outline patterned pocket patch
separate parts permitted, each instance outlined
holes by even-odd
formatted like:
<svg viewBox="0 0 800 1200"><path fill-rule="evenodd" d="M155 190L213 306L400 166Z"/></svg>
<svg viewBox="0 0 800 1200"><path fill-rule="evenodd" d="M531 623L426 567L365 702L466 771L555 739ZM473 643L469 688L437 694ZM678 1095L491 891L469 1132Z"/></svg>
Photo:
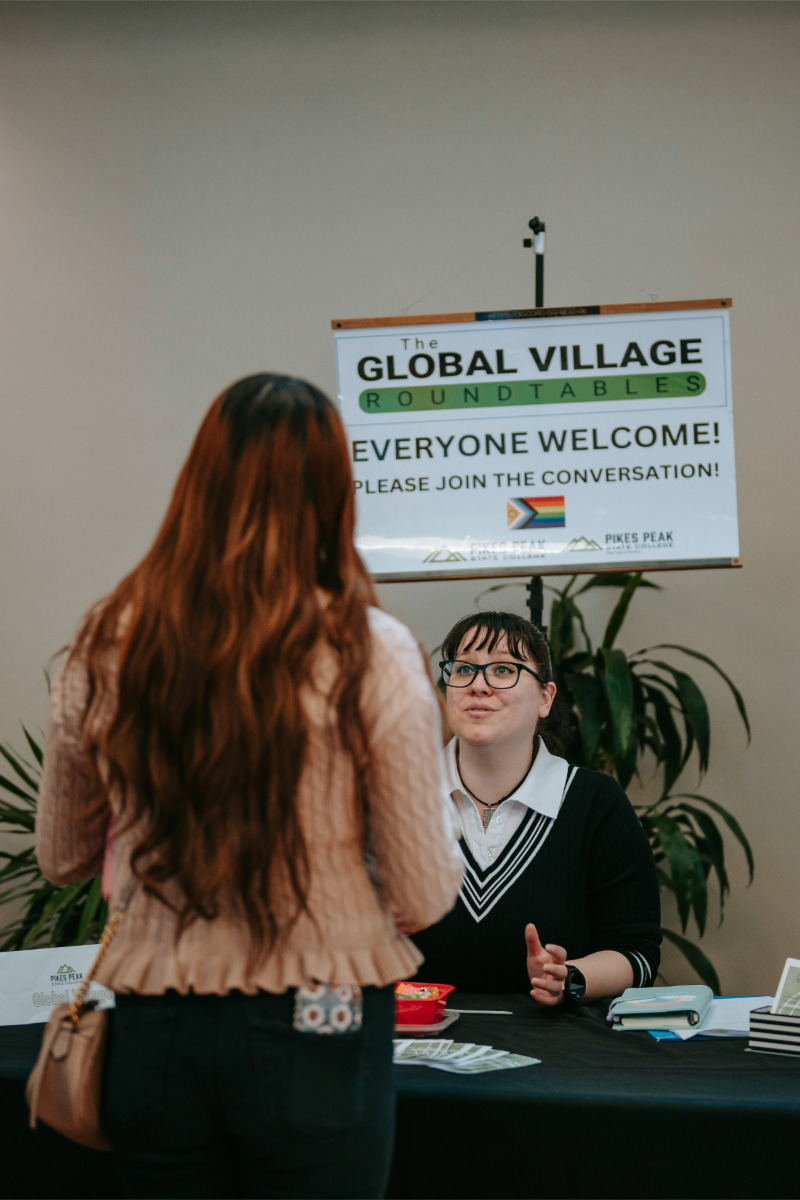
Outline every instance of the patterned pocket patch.
<svg viewBox="0 0 800 1200"><path fill-rule="evenodd" d="M296 988L293 1024L295 1031L322 1034L338 1034L357 1031L361 1028L363 1019L363 1004L361 987L349 985L333 986L318 984L312 987Z"/></svg>

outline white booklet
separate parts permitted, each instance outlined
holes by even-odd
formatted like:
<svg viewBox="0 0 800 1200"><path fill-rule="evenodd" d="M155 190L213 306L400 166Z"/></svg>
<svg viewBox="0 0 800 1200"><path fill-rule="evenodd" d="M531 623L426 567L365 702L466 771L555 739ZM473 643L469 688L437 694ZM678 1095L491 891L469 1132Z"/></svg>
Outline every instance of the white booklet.
<svg viewBox="0 0 800 1200"><path fill-rule="evenodd" d="M749 1033L750 1014L753 1009L765 1007L772 1002L772 996L743 996L714 998L700 1023L689 1029L673 1029L673 1034L683 1040L697 1036L721 1038L734 1037L747 1037Z"/></svg>

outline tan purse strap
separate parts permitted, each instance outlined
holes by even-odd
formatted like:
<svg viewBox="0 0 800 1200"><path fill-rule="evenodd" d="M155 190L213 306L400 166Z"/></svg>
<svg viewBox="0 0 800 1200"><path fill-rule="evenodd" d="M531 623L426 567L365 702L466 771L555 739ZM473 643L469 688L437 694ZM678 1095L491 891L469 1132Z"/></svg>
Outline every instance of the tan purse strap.
<svg viewBox="0 0 800 1200"><path fill-rule="evenodd" d="M91 983L100 964L124 916L124 911L117 910L110 915L101 936L98 952L92 964L84 976L69 1006L69 1015L73 1023L77 1028L81 1009L85 1002Z"/></svg>

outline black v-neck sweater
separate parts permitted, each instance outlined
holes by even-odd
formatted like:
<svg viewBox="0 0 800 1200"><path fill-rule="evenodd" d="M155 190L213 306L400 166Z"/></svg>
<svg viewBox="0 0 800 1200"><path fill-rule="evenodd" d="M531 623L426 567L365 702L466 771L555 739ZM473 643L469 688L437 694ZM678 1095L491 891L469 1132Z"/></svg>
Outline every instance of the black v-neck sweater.
<svg viewBox="0 0 800 1200"><path fill-rule="evenodd" d="M660 908L659 891L650 844L624 791L610 775L571 766L559 815L550 819L530 810L511 840L488 868L479 867L462 839L460 845L467 869L457 905L441 922L412 937L426 959L415 978L425 981L453 984L461 990L480 992L530 992L526 963L525 925L534 922L542 944L552 943L565 947L569 961L599 950L617 950L632 963L635 986L649 986L655 978L660 960Z"/></svg>

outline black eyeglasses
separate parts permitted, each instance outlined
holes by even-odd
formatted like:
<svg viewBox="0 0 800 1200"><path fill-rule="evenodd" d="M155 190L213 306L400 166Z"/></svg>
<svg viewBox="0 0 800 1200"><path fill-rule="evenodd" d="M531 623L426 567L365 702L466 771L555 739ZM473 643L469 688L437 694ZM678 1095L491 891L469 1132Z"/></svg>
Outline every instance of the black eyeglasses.
<svg viewBox="0 0 800 1200"><path fill-rule="evenodd" d="M520 677L520 672L527 671L543 685L547 682L535 671L523 665L509 662L494 662L481 665L459 660L443 660L438 663L445 686L461 688L470 686L476 678L479 671L483 673L485 683L492 689L503 689L515 687Z"/></svg>

